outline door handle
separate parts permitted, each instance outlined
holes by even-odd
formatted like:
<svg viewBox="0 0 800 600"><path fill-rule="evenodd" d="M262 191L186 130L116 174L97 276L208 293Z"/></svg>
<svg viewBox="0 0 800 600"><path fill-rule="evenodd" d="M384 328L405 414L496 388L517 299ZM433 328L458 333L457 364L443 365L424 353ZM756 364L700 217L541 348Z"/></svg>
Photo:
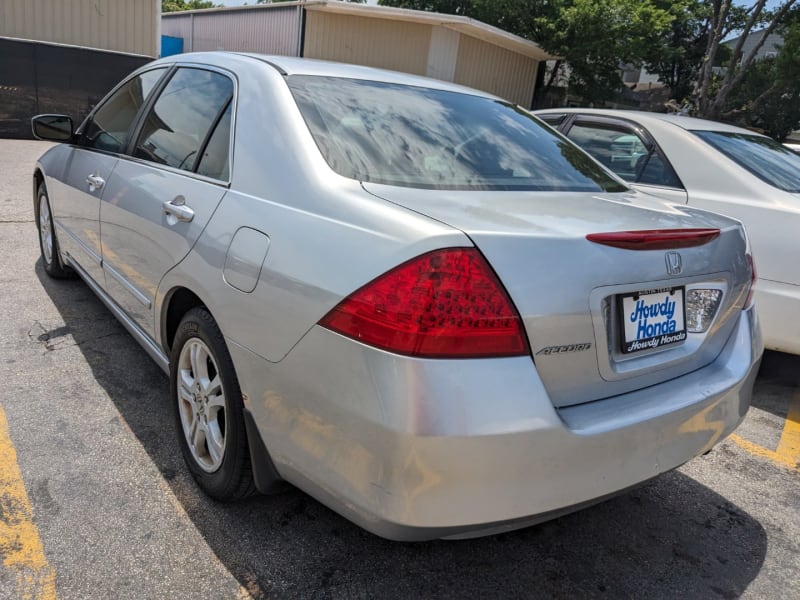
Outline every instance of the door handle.
<svg viewBox="0 0 800 600"><path fill-rule="evenodd" d="M178 196L171 201L167 201L162 204L163 210L167 215L167 221L169 225L174 225L178 222L191 222L195 213L191 208L185 205L185 200L183 196Z"/></svg>
<svg viewBox="0 0 800 600"><path fill-rule="evenodd" d="M94 192L103 188L105 184L105 180L100 176L91 174L86 177L86 182L89 186L89 191Z"/></svg>

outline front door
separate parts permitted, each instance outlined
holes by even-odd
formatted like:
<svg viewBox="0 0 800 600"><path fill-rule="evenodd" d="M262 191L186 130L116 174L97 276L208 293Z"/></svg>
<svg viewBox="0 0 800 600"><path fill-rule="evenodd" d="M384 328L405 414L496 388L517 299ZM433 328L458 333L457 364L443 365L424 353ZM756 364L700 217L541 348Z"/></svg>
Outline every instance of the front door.
<svg viewBox="0 0 800 600"><path fill-rule="evenodd" d="M50 197L55 206L55 225L62 253L78 264L88 275L102 286L103 280L99 222L100 201L106 184L118 160L115 155L95 151L77 146L72 146L67 157L64 180L49 182Z"/></svg>
<svg viewBox="0 0 800 600"><path fill-rule="evenodd" d="M154 301L159 282L166 273L186 256L200 235L227 190L229 170L230 133L234 86L233 80L226 74L216 71L191 67L182 67L175 70L139 127L132 157L121 158L107 185L100 211L103 262L108 293L148 335L153 336L155 326Z"/></svg>
<svg viewBox="0 0 800 600"><path fill-rule="evenodd" d="M101 200L121 154L125 150L136 116L162 75L167 71L164 67L143 72L123 83L101 102L84 126L75 145L71 147L65 168L63 181L51 183L50 195L56 206L56 226L62 250L83 268L85 272L102 286L104 281L99 217Z"/></svg>

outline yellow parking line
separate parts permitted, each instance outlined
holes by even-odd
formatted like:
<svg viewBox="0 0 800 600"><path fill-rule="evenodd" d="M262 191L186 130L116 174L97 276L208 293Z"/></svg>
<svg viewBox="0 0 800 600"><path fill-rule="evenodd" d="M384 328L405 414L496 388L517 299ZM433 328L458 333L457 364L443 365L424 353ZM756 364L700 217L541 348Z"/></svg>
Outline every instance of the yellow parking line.
<svg viewBox="0 0 800 600"><path fill-rule="evenodd" d="M770 460L788 467L800 473L800 469L795 462L782 455L747 440L735 434L731 434L728 439L732 441L751 454Z"/></svg>
<svg viewBox="0 0 800 600"><path fill-rule="evenodd" d="M15 574L17 595L22 600L56 600L55 571L48 564L37 528L33 522L31 505L25 489L17 461L16 451L10 438L7 420L4 411L0 407L0 510L0 552L6 569Z"/></svg>
<svg viewBox="0 0 800 600"><path fill-rule="evenodd" d="M777 454L784 457L795 465L800 467L800 390L796 390L789 408L784 427L779 443L776 449Z"/></svg>

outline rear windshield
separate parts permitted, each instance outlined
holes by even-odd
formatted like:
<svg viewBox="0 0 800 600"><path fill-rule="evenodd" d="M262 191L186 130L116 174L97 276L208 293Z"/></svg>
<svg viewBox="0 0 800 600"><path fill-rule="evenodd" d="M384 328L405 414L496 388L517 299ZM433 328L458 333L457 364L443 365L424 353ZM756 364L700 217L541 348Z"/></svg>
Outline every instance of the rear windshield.
<svg viewBox="0 0 800 600"><path fill-rule="evenodd" d="M331 168L341 175L361 181L416 188L482 190L622 191L628 189L609 175L582 151L526 112L508 103L469 94L387 83L339 78L297 75L288 77L288 85L321 152Z"/></svg>
<svg viewBox="0 0 800 600"><path fill-rule="evenodd" d="M769 184L784 191L796 193L800 192L800 156L792 152L787 148L769 138L763 136L751 134L710 131L694 131L693 133L753 174Z"/></svg>

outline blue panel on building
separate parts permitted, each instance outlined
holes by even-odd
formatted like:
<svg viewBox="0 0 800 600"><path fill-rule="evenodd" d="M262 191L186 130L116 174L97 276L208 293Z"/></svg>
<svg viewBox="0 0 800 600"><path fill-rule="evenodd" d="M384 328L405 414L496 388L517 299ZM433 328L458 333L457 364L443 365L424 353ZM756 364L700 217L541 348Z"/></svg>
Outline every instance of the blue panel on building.
<svg viewBox="0 0 800 600"><path fill-rule="evenodd" d="M183 53L184 38L163 35L161 37L161 56L163 57Z"/></svg>

